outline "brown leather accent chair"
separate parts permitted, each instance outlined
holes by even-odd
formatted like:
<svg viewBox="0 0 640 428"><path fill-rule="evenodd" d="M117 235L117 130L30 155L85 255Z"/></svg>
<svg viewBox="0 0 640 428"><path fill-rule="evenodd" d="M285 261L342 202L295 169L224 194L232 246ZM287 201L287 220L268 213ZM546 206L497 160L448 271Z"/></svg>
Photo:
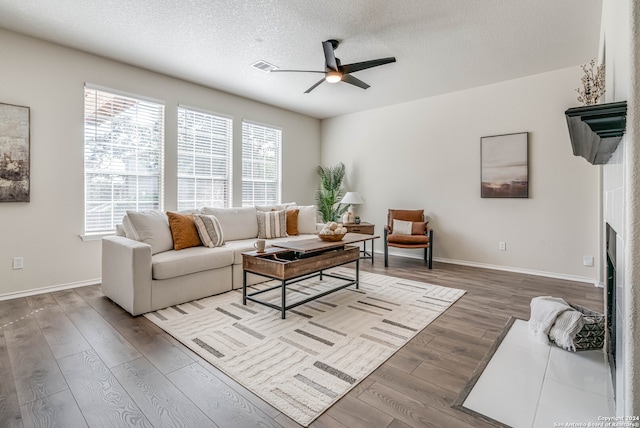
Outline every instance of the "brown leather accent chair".
<svg viewBox="0 0 640 428"><path fill-rule="evenodd" d="M428 266L428 269L432 269L433 231L429 226L424 215L424 210L405 210L389 209L387 223L384 228L384 257L385 267L388 267L388 247L422 249L424 249L424 259ZM412 227L411 234L393 234L393 220L400 220L412 222Z"/></svg>

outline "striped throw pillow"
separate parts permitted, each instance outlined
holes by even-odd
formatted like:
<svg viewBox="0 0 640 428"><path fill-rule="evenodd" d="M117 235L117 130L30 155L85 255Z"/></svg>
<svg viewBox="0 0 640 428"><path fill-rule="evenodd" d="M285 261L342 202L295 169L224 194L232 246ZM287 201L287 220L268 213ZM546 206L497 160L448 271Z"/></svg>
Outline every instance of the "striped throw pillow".
<svg viewBox="0 0 640 428"><path fill-rule="evenodd" d="M210 248L222 246L224 243L223 233L218 219L213 215L194 214L194 220L198 234L203 244L204 245Z"/></svg>
<svg viewBox="0 0 640 428"><path fill-rule="evenodd" d="M258 229L258 239L268 239L288 236L286 232L286 217L284 209L277 211L268 211L270 212L257 211Z"/></svg>

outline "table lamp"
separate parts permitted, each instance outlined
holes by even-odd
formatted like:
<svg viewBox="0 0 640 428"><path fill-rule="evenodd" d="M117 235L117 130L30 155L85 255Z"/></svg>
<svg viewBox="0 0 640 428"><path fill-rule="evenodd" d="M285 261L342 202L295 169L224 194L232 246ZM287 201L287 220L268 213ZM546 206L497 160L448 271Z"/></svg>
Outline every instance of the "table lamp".
<svg viewBox="0 0 640 428"><path fill-rule="evenodd" d="M364 204L364 201L360 195L356 192L347 192L342 199L340 203L342 204L349 205L348 212L344 214L342 219L344 223L353 223L354 219L353 206L354 205Z"/></svg>

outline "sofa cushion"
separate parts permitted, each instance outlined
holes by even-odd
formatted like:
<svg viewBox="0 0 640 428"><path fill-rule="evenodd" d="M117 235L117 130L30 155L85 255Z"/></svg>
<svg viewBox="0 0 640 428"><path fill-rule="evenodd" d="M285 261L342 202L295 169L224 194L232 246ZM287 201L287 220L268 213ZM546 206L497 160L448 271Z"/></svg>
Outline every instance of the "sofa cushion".
<svg viewBox="0 0 640 428"><path fill-rule="evenodd" d="M298 229L300 234L316 234L317 232L316 228L317 220L317 209L315 205L308 206L303 206L289 207L288 209L299 209L298 220Z"/></svg>
<svg viewBox="0 0 640 428"><path fill-rule="evenodd" d="M256 210L259 211L265 211L263 212L272 211L278 211L287 209L289 207L295 207L296 203L294 202L288 202L290 203L285 203L274 205L256 205Z"/></svg>
<svg viewBox="0 0 640 428"><path fill-rule="evenodd" d="M284 210L279 211L268 211L270 212L257 211L258 231L258 239L269 239L282 237L286 237L286 218Z"/></svg>
<svg viewBox="0 0 640 428"><path fill-rule="evenodd" d="M394 233L387 236L388 243L393 244L401 244L414 245L429 244L429 240L430 240L428 235L399 235Z"/></svg>
<svg viewBox="0 0 640 428"><path fill-rule="evenodd" d="M167 216L164 212L157 210L149 211L127 211L127 215L134 234L138 241L149 244L151 247L152 254L155 254L173 249L173 240L169 226Z"/></svg>
<svg viewBox="0 0 640 428"><path fill-rule="evenodd" d="M221 246L224 244L224 236L219 222L215 216L211 215L195 214L194 217L195 224L200 238L204 245L210 248Z"/></svg>
<svg viewBox="0 0 640 428"><path fill-rule="evenodd" d="M387 225L392 233L393 231L393 224L392 219L415 222L420 222L424 221L424 210L408 210L388 209L388 220Z"/></svg>
<svg viewBox="0 0 640 428"><path fill-rule="evenodd" d="M158 280L172 278L193 273L200 272L232 265L234 254L232 250L224 247L209 248L202 246L185 249L181 251L168 251L156 254L152 258L152 278Z"/></svg>
<svg viewBox="0 0 640 428"><path fill-rule="evenodd" d="M167 212L167 215L173 240L174 248L176 251L188 248L203 245L199 237L194 220L194 214L180 214L173 212Z"/></svg>
<svg viewBox="0 0 640 428"><path fill-rule="evenodd" d="M258 227L256 211L256 207L228 208L217 208L205 207L201 210L202 214L213 215L217 218L221 226L224 236L225 241L231 241L241 239L257 238L258 234Z"/></svg>

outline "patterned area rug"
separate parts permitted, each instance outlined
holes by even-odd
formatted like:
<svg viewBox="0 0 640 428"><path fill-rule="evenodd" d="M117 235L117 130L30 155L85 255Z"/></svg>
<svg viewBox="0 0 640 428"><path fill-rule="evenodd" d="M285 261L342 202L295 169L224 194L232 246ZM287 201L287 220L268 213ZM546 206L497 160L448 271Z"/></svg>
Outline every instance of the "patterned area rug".
<svg viewBox="0 0 640 428"><path fill-rule="evenodd" d="M372 372L461 297L465 291L361 271L359 291L352 286L290 310L285 320L281 320L279 311L251 302L243 307L241 290L230 292L146 314L147 318L244 386L303 426L307 426L328 408ZM287 304L335 286L337 280L325 276L321 282L318 277L287 286ZM266 300L272 299L279 303L279 289L260 295ZM335 268L333 272L352 277L355 270L348 268ZM256 289L264 288L275 283L265 283L252 287Z"/></svg>

